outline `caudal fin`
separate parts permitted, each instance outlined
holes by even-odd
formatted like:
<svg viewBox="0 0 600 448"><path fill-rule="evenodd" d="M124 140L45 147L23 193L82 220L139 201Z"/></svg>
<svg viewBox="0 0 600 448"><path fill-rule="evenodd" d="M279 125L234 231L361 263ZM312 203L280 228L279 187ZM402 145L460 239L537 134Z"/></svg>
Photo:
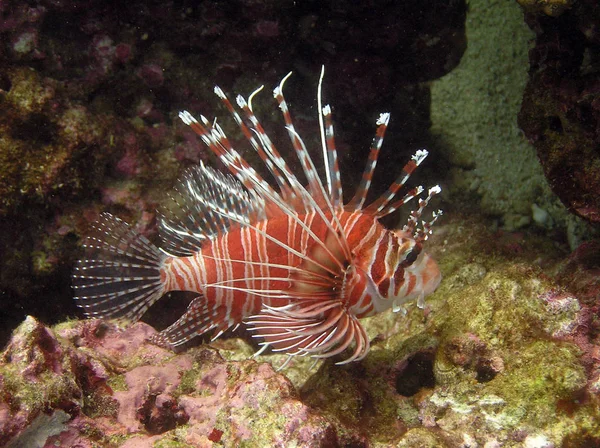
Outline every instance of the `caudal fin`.
<svg viewBox="0 0 600 448"><path fill-rule="evenodd" d="M90 234L84 241L86 256L79 260L72 276L74 295L78 306L82 307L87 317L118 318L126 318L134 321L139 319L151 305L157 301L165 292L160 273L163 262L166 256L146 238L136 232L127 224L118 218L108 213L103 213L94 225Z"/></svg>

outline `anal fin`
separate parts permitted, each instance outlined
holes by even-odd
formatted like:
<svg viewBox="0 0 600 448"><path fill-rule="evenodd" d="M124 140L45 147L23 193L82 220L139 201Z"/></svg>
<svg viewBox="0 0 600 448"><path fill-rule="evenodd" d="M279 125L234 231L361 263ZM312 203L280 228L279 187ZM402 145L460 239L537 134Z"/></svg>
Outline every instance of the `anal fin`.
<svg viewBox="0 0 600 448"><path fill-rule="evenodd" d="M167 328L151 337L150 342L159 346L167 348L173 348L183 344L195 337L203 334L211 330L216 329L223 331L231 325L225 319L225 311L224 307L215 307L210 305L203 296L199 296L191 301L185 313L175 322Z"/></svg>

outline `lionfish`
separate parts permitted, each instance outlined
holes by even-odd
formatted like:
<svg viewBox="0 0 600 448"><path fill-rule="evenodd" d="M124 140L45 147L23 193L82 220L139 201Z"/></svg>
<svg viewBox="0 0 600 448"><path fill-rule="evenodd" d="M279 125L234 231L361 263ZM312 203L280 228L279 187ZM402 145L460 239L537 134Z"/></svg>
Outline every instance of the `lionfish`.
<svg viewBox="0 0 600 448"><path fill-rule="evenodd" d="M259 353L268 348L288 354L284 366L296 355L328 358L350 349L351 354L338 365L363 359L369 351L369 339L359 319L389 310L404 310L402 304L416 299L418 307L424 307L424 298L436 289L442 278L436 262L421 248L441 210L433 213L431 221L420 221L422 212L441 187L431 187L423 199L423 187L413 188L400 198L396 195L429 152L419 149L403 168L399 176L379 198L365 205L390 114L381 113L365 169L353 198L344 203L330 107L321 101L322 69L317 92L319 126L326 181L322 181L303 141L296 131L282 90L290 72L273 91L307 182L301 182L268 137L252 109L252 99L262 88L257 89L247 100L237 95L237 110L219 86L213 89L277 183L267 182L232 146L220 125L201 116L199 121L185 110L178 115L231 172L228 176L201 163L185 172L159 213L160 249L115 216L104 212L83 244L88 255L79 261L72 278L76 301L88 317L139 319L157 300L170 291L191 291L197 294L181 318L151 339L162 346L176 347L213 329L217 337L229 328L244 323L262 340ZM388 230L378 221L416 197L421 197L402 230Z"/></svg>

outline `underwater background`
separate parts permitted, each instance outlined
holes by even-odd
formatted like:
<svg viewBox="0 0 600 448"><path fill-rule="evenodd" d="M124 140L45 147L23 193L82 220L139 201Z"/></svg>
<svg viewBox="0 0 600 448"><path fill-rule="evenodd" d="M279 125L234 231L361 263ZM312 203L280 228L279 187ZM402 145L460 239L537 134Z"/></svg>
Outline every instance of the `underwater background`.
<svg viewBox="0 0 600 448"><path fill-rule="evenodd" d="M0 1L0 341L0 446L91 446L510 447L600 447L600 240L600 7L595 0L434 0L427 2L371 1L109 1ZM222 168L177 115L182 110L218 118L244 156L258 161L213 94L215 83L229 94L248 94L264 83L266 92L254 98L254 110L283 154L292 154L277 106L269 92L291 69L285 92L298 131L314 154L320 153L315 91L322 64L326 68L322 94L333 110L344 190L351 192L357 187L380 112L392 113L375 178L373 196L384 191L416 149L427 148L430 156L410 180L414 184L443 186L435 205L445 211L426 247L440 265L444 280L423 311L410 304L407 315L386 313L365 323L373 348L365 360L346 366L301 359L277 373L283 355L267 354L251 359L255 346L244 330L176 354L144 342L148 336L179 318L187 303L184 295L161 299L141 322L129 327L98 321L84 321L72 298L70 272L81 253L81 240L102 211L110 211L153 240L157 240L157 208L184 169L201 161ZM389 227L405 222L406 215L387 220Z"/></svg>

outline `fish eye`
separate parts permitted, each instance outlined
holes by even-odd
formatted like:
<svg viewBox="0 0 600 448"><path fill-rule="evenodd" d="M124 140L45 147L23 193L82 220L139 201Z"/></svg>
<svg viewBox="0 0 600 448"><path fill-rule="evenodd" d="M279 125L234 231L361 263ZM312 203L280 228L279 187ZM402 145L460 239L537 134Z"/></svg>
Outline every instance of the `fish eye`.
<svg viewBox="0 0 600 448"><path fill-rule="evenodd" d="M422 249L421 245L417 243L417 244L408 250L402 262L401 261L401 266L405 268L413 264L417 259L420 254Z"/></svg>
<svg viewBox="0 0 600 448"><path fill-rule="evenodd" d="M412 249L406 254L402 264L406 266L411 265L415 262L420 252Z"/></svg>

